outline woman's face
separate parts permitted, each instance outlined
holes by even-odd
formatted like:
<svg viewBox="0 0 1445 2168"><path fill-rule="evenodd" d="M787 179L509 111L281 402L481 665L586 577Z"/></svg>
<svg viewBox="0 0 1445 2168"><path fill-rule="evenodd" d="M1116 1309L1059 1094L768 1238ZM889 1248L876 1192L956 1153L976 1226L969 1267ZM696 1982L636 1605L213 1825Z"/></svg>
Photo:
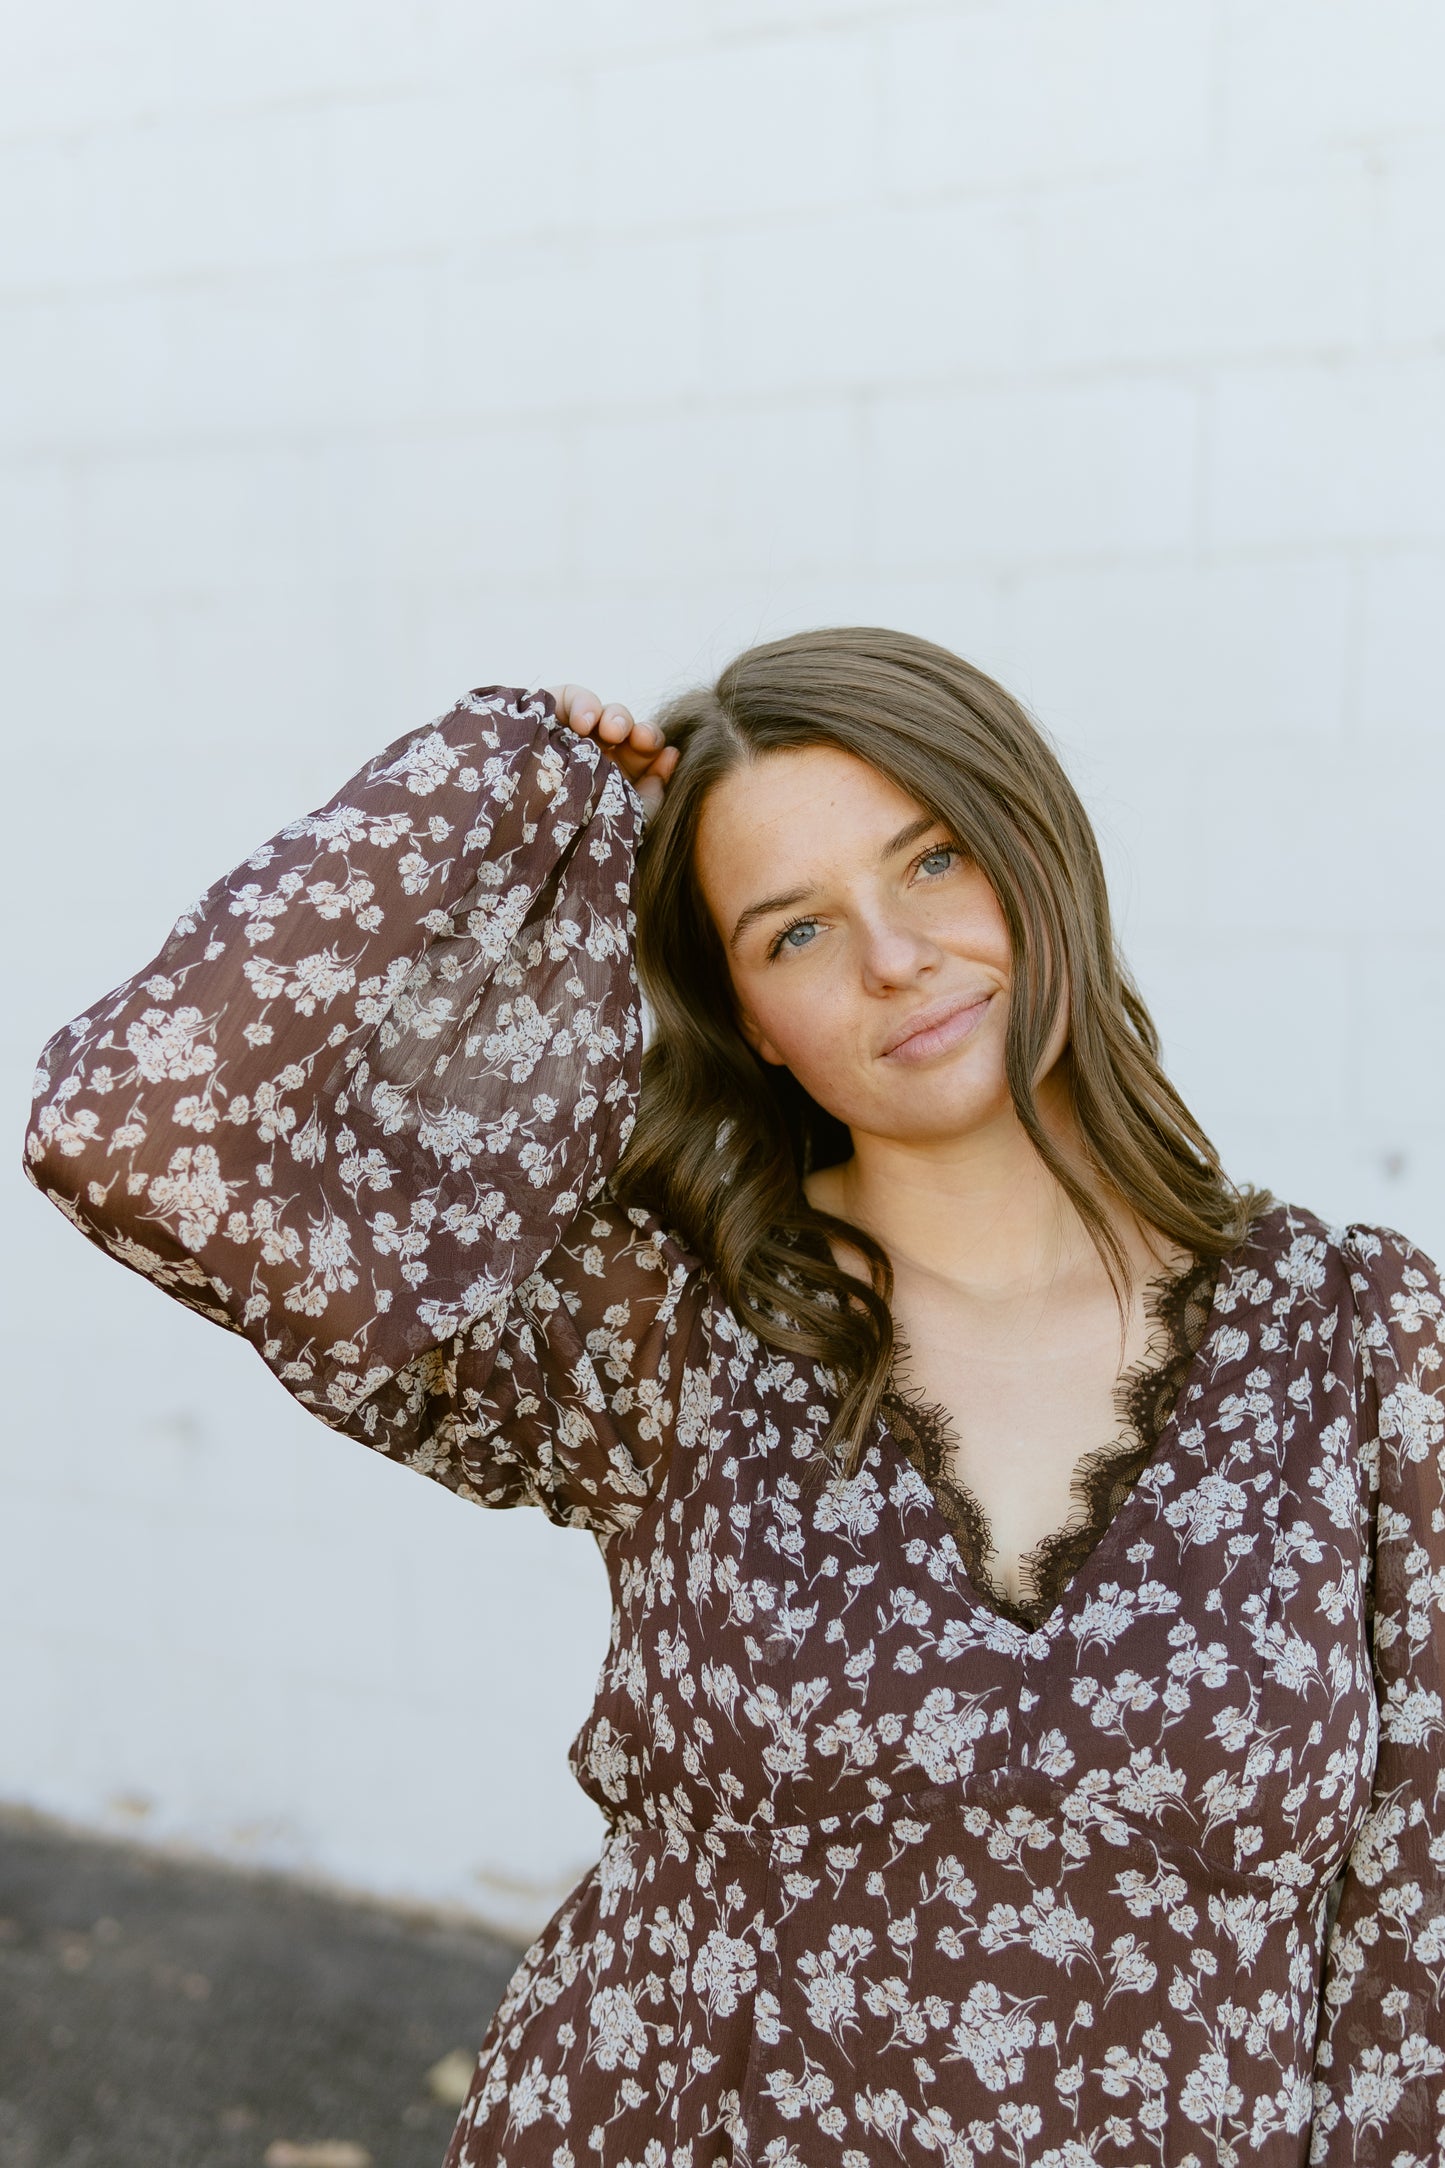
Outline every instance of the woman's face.
<svg viewBox="0 0 1445 2168"><path fill-rule="evenodd" d="M766 754L733 769L710 791L702 809L695 848L698 879L728 957L744 1033L762 1060L787 1067L816 1102L857 1133L916 1143L941 1142L1013 1113L1003 1062L1011 963L1006 923L990 882L926 809L868 763L840 749L818 746ZM1040 1073L1051 1070L1068 1036L1065 1005Z"/></svg>

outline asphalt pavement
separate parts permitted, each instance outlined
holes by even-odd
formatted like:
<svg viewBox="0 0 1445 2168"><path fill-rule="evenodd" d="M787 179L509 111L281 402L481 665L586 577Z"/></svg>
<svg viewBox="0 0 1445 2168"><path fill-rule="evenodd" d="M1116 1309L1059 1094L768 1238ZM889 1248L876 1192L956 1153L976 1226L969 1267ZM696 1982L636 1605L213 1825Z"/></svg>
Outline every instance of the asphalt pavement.
<svg viewBox="0 0 1445 2168"><path fill-rule="evenodd" d="M479 2042L520 1954L515 1947L464 1924L336 1898L272 1876L253 1876L77 1836L37 1818L0 1810L0 2168L440 2168Z"/></svg>

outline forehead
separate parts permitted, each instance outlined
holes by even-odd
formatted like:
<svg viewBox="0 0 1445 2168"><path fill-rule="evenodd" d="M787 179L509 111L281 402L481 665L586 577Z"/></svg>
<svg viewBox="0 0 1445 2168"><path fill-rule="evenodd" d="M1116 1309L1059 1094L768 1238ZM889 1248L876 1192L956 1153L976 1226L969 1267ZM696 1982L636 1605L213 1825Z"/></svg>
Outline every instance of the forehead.
<svg viewBox="0 0 1445 2168"><path fill-rule="evenodd" d="M764 754L731 770L708 794L699 817L696 844L697 873L705 895L715 908L734 898L816 883L856 858L872 860L881 842L925 810L918 801L869 763L837 747L811 746Z"/></svg>

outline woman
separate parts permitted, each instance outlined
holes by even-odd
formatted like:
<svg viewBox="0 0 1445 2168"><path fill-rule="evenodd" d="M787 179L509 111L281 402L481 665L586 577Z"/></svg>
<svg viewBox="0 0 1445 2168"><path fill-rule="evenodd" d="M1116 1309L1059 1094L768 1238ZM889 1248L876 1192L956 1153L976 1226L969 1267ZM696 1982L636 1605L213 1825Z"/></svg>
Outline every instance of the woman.
<svg viewBox="0 0 1445 2168"><path fill-rule="evenodd" d="M92 1240L253 1345L291 1393L324 1421L484 1505L531 1504L598 1537L615 1595L610 1654L572 1765L609 1824L601 1858L525 1956L487 2035L447 2161L521 2168L866 2168L876 2162L1419 2164L1445 2157L1445 1418L1441 1273L1401 1235L1236 1190L1160 1068L1153 1024L1117 953L1089 822L1044 737L1000 687L938 646L868 627L760 645L649 726L583 688L482 687L388 748L319 812L285 828L181 918L157 959L46 1046L28 1152L30 1175ZM645 1054L634 954L655 1026Z"/></svg>

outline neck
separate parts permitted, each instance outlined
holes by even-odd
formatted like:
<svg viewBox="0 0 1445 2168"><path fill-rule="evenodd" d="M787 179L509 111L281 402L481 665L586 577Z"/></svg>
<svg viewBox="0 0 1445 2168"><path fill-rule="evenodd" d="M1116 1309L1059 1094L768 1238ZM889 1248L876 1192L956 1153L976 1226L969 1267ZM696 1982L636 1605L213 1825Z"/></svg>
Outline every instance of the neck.
<svg viewBox="0 0 1445 2168"><path fill-rule="evenodd" d="M941 1281L972 1297L1009 1303L1104 1276L1102 1262L1082 1218L1040 1158L1010 1102L989 1121L961 1136L921 1143L853 1132L853 1156L805 1185L810 1201L872 1232L900 1269ZM1047 1133L1071 1167L1084 1168L1083 1148L1064 1081L1050 1076L1039 1089L1039 1112ZM1150 1253L1127 1211L1110 1215L1123 1242L1136 1258Z"/></svg>

